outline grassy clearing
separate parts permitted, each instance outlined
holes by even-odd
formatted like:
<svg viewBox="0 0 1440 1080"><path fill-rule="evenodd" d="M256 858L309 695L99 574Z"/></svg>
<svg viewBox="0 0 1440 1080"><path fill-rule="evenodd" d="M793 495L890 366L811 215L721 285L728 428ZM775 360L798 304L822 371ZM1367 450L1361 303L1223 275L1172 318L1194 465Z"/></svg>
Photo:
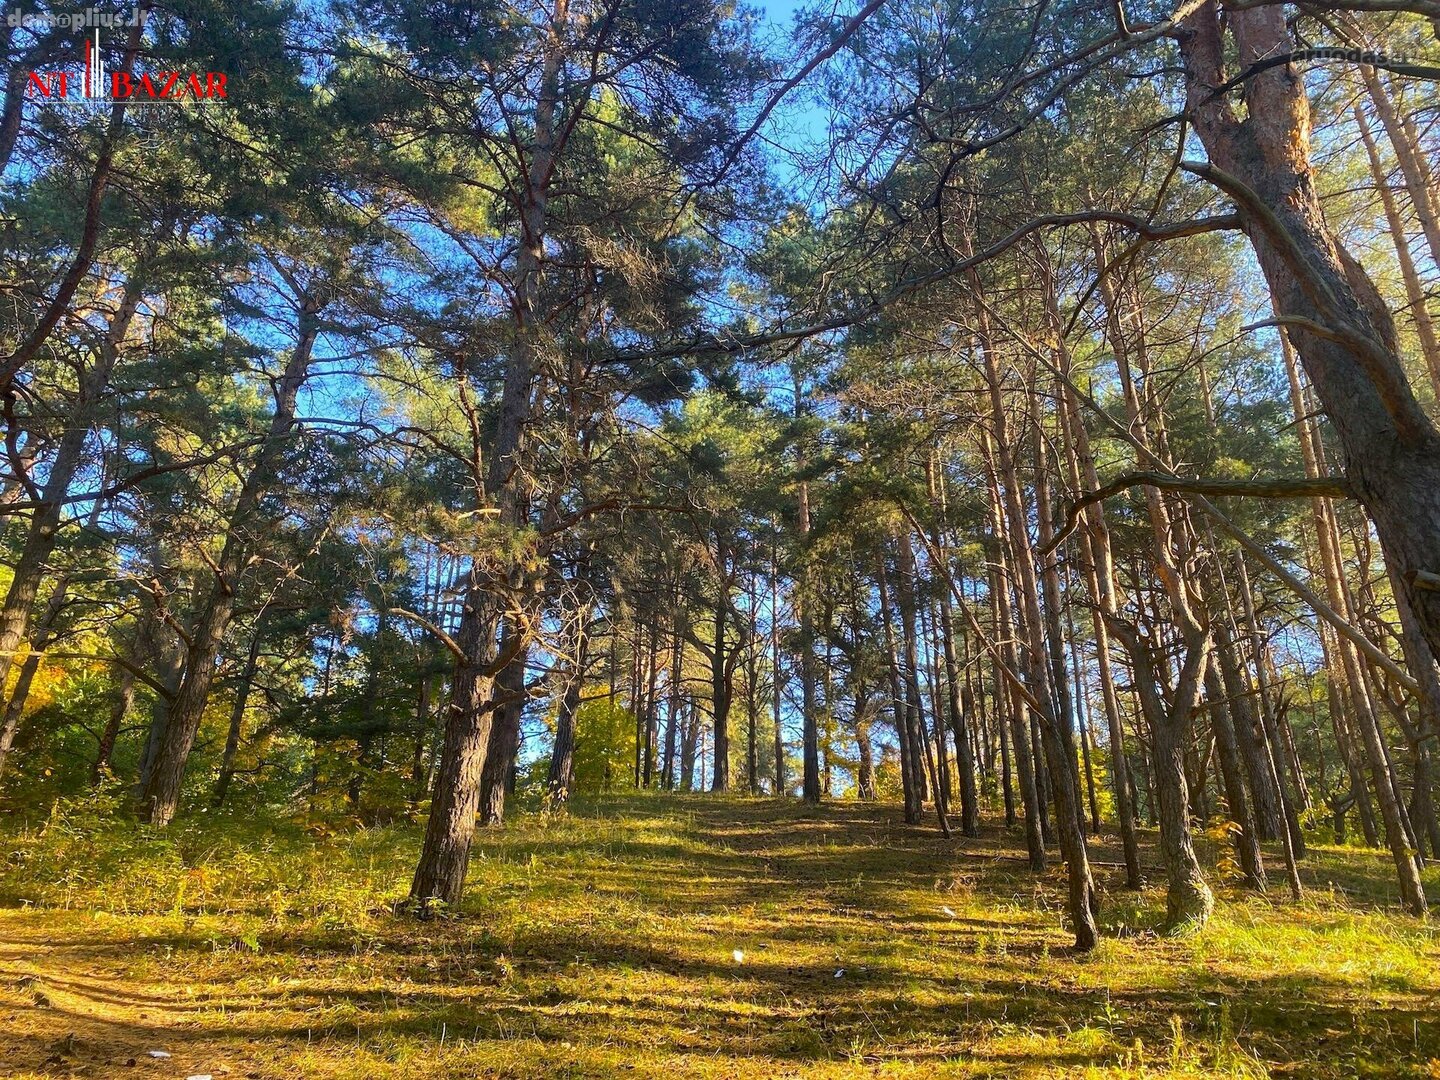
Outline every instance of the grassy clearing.
<svg viewBox="0 0 1440 1080"><path fill-rule="evenodd" d="M182 825L159 840L104 818L57 814L46 827L0 838L0 1072L18 1076L453 1077L641 1077L1440 1076L1440 933L1386 906L1388 865L1373 852L1319 850L1310 862L1311 898L1299 906L1226 892L1212 927L1186 940L1155 937L1161 894L1127 895L1107 870L1107 940L1088 958L1067 952L1057 869L1038 879L1013 860L1020 838L992 827L981 840L952 843L900 824L895 808L841 805L814 811L772 801L632 795L585 804L565 819L520 818L503 832L481 838L468 897L457 918L421 926L389 912L405 891L419 832L400 826L322 834L225 818Z"/></svg>

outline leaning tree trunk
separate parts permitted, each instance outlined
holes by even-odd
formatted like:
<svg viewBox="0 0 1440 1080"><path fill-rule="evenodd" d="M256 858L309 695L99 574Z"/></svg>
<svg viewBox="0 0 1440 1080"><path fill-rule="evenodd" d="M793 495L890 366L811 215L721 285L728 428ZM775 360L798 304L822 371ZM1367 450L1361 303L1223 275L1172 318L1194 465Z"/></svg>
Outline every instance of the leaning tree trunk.
<svg viewBox="0 0 1440 1080"><path fill-rule="evenodd" d="M56 635L58 621L64 606L70 582L69 574L64 574L56 581L46 605L46 609L32 637L31 650L22 664L4 711L3 721L0 721L0 776L4 775L34 679L38 673L46 648Z"/></svg>
<svg viewBox="0 0 1440 1080"><path fill-rule="evenodd" d="M299 390L306 379L317 333L320 303L306 297L299 311L299 337L276 386L276 405L269 427L231 514L221 555L213 568L215 580L185 649L184 673L167 713L164 731L140 799L140 816L152 825L169 825L178 807L184 771L209 698L221 644L232 617L241 576L258 539L261 502L275 484L277 471L294 422Z"/></svg>
<svg viewBox="0 0 1440 1080"><path fill-rule="evenodd" d="M1236 202L1282 322L1341 441L1348 479L1374 523L1387 559L1434 655L1440 656L1440 593L1423 586L1440 568L1440 433L1415 399L1398 352L1392 315L1363 269L1340 244L1326 221L1309 161L1309 103L1300 74L1290 65L1270 69L1245 80L1246 119L1241 120L1217 89L1224 81L1224 47L1218 9L1210 1L1185 20L1186 34L1181 41L1190 113L1212 164L1194 167ZM1419 915L1427 905L1384 757L1376 722L1358 721L1406 908ZM1283 10L1271 7L1230 13L1228 22L1241 65L1250 65L1290 48Z"/></svg>
<svg viewBox="0 0 1440 1080"><path fill-rule="evenodd" d="M0 614L0 688L6 684L15 656L27 636L39 588L48 571L49 562L61 528L66 496L84 461L85 444L110 381L123 344L142 297L139 275L133 273L126 283L105 334L100 338L94 363L81 374L75 397L66 411L66 426L60 435L45 482L27 528Z"/></svg>
<svg viewBox="0 0 1440 1080"><path fill-rule="evenodd" d="M256 671L261 640L261 630L258 622L252 634L247 657L235 692L220 769L210 803L216 808L223 806L234 776L245 715Z"/></svg>
<svg viewBox="0 0 1440 1080"><path fill-rule="evenodd" d="M1378 191L1405 291L1408 306L1430 377L1433 392L1440 397L1440 343L1428 306L1428 296L1417 271L1403 219L1363 108L1357 103L1352 111L1367 155L1373 181Z"/></svg>
<svg viewBox="0 0 1440 1080"><path fill-rule="evenodd" d="M1041 602L1041 585L1036 570L1027 514L1020 498L1020 486L1010 439L997 359L993 348L983 348L994 440L994 451L1016 577L1016 594L1021 605L1017 629L1024 645L1030 709L1038 724L1055 810L1055 831L1067 871L1069 910L1078 950L1093 949L1098 940L1098 897L1090 869L1073 739L1068 730L1069 718L1057 715L1054 690L1051 686ZM1053 551L1041 567L1047 581L1053 585L1058 571ZM1048 539L1048 508L1042 503L1038 510L1042 546Z"/></svg>

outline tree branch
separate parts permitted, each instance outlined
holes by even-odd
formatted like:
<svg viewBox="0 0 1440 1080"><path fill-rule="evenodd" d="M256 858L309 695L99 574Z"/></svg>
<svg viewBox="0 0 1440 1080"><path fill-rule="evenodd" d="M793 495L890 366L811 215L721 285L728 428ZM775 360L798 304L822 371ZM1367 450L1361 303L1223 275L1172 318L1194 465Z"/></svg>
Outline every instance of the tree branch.
<svg viewBox="0 0 1440 1080"><path fill-rule="evenodd" d="M1076 530L1082 512L1085 508L1134 487L1147 486L1168 491L1225 497L1232 496L1288 499L1317 497L1354 498L1355 494L1347 479L1337 476L1314 478L1285 478L1270 480L1222 480L1198 478L1185 478L1158 471L1142 471L1125 474L1095 490L1075 499L1067 509L1064 524L1048 542L1038 549L1037 555L1042 558L1056 549Z"/></svg>

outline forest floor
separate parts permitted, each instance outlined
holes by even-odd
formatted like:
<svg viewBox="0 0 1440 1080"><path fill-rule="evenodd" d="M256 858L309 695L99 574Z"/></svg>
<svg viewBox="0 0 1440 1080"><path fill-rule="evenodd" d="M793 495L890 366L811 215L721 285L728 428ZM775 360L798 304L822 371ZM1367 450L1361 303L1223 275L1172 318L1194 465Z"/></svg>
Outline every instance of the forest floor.
<svg viewBox="0 0 1440 1080"><path fill-rule="evenodd" d="M273 828L244 817L198 819L156 839L136 827L57 813L41 831L0 832L0 1075L168 1077L866 1077L1155 1076L1440 1077L1440 930L1398 912L1388 862L1374 851L1317 849L1306 863L1308 898L1299 904L1222 889L1216 918L1204 932L1180 939L1156 936L1163 892L1125 893L1114 867L1102 868L1106 938L1091 956L1072 955L1061 919L1061 868L1036 877L1018 860L1020 835L988 826L982 839L949 841L900 823L897 808L843 803L815 810L773 800L633 795L590 801L559 820L525 816L478 842L464 908L443 920L421 925L389 908L405 891L420 837L415 825L322 830L289 823ZM1426 882L1440 901L1440 876L1429 870ZM1095 857L1118 858L1103 841Z"/></svg>

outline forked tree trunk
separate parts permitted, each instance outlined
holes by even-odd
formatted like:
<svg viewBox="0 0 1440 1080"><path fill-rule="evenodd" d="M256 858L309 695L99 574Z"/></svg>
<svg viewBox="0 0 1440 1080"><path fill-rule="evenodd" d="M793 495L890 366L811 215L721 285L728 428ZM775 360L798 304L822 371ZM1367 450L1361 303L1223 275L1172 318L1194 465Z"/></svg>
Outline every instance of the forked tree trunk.
<svg viewBox="0 0 1440 1080"><path fill-rule="evenodd" d="M1181 675L1168 712L1158 689L1158 674L1147 647L1131 629L1112 616L1111 632L1125 646L1134 667L1134 684L1152 731L1153 784L1163 857L1167 876L1167 927L1175 932L1203 926L1213 910L1214 898L1201 869L1194 849L1189 820L1189 790L1185 766L1185 753L1193 728L1193 711L1199 696L1201 673L1208 660L1209 640L1205 634L1188 644Z"/></svg>
<svg viewBox="0 0 1440 1080"><path fill-rule="evenodd" d="M1167 877L1167 926L1175 932L1203 926L1213 910L1213 894L1207 886L1194 851L1190 827L1190 787L1185 768L1187 748L1193 731L1193 716L1210 653L1211 635L1195 614L1197 598L1194 583L1184 577L1175 552L1193 564L1196 546L1181 522L1176 522L1158 490L1149 486L1144 492L1153 540L1153 564L1169 603L1170 616L1183 648L1179 677L1166 706L1162 689L1162 669L1153 658L1150 645L1117 615L1102 609L1107 626L1129 653L1137 697L1152 734L1153 783L1151 789L1155 800ZM1113 349L1128 422L1138 444L1153 443L1150 453L1163 461L1168 460L1162 415L1156 410L1147 411L1131 370L1132 355L1142 376L1149 373L1142 307L1133 296L1124 299L1107 275L1099 281L1106 312L1106 335ZM1157 606L1149 621L1157 628L1166 623ZM1158 604L1158 590L1152 590L1151 602ZM1097 254L1104 255L1097 238ZM1122 319L1122 303L1129 321ZM1144 393L1150 394L1148 377Z"/></svg>
<svg viewBox="0 0 1440 1080"><path fill-rule="evenodd" d="M518 650L523 641L502 639L497 655L495 637L508 598L500 593L525 593L522 568L509 559L496 567L473 565L467 578L450 703L440 753L432 808L409 899L423 918L430 913L436 900L452 906L461 900L474 834L485 759L493 718L492 696L495 675L507 649ZM556 0L547 29L527 165L517 201L520 224L514 277L513 332L486 473L477 496L497 509L500 525L518 531L529 516L520 463L544 325L539 301L548 226L548 200L557 151L556 118L565 48L561 33L568 21L567 0ZM481 447L475 446L477 462L483 457Z"/></svg>

